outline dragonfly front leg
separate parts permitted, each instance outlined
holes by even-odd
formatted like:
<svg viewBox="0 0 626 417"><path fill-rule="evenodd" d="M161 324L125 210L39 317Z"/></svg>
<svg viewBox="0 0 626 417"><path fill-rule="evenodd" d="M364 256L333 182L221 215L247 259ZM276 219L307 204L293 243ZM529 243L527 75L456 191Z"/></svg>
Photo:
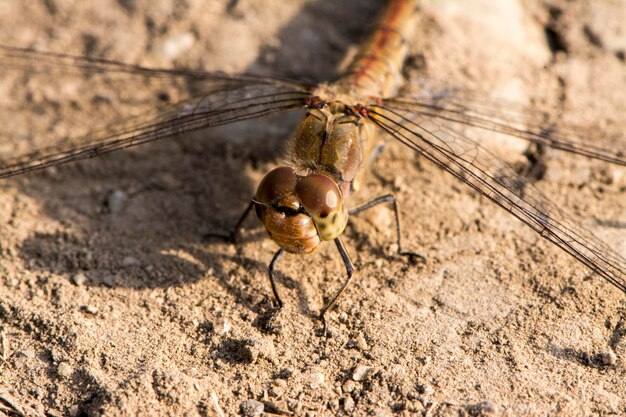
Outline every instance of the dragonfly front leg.
<svg viewBox="0 0 626 417"><path fill-rule="evenodd" d="M267 313L262 315L259 322L258 322L263 330L270 333L277 333L278 330L274 323L276 316L283 309L284 304L279 294L275 280L274 273L277 264L285 251L281 247L274 255L268 266L268 275L272 290L276 306Z"/></svg>
<svg viewBox="0 0 626 417"><path fill-rule="evenodd" d="M391 203L395 215L396 233L398 252L399 255L408 257L410 261L416 263L418 259L423 263L427 262L427 257L421 253L415 252L405 251L402 249L401 238L401 230L399 212L396 200L394 196L389 194L376 198L361 205L349 211L349 215L353 215L357 214L383 203Z"/></svg>
<svg viewBox="0 0 626 417"><path fill-rule="evenodd" d="M334 241L345 265L347 274L347 278L339 289L331 298L325 306L321 309L320 313L319 318L322 322L323 327L322 330L322 336L327 336L327 324L325 318L325 313L334 305L337 300L347 287L351 280L354 271L354 267L344 246L342 242L338 236Z"/></svg>
<svg viewBox="0 0 626 417"><path fill-rule="evenodd" d="M214 238L221 239L229 243L235 244L239 235L240 230L243 223L251 211L254 205L252 200L242 214L230 233L207 233L203 235L203 239L209 239Z"/></svg>
<svg viewBox="0 0 626 417"><path fill-rule="evenodd" d="M274 271L275 267L279 260L282 256L284 252L283 247L276 252L271 261L268 268L268 273L271 286L276 303L276 307L271 316L270 320L277 313L282 309L284 304L278 292L274 276Z"/></svg>

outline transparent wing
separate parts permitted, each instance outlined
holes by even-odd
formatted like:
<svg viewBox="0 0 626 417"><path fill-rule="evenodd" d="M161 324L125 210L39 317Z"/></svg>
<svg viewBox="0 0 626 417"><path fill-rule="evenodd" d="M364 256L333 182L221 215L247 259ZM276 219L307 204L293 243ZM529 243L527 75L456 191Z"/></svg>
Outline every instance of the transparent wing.
<svg viewBox="0 0 626 417"><path fill-rule="evenodd" d="M156 69L118 62L100 58L70 55L58 53L39 51L31 49L0 45L0 58L3 64L3 72L11 68L16 68L22 71L27 69L33 72L46 72L53 71L59 74L81 75L94 74L105 74L110 78L110 82L115 82L116 79L122 82L126 82L128 76L148 78L168 84L174 80L178 81L183 80L188 83L197 85L200 92L209 92L202 88L212 88L212 83L235 82L242 82L282 86L297 89L308 89L310 85L300 82L283 78L262 76L247 74L229 75L219 72L209 72L185 69Z"/></svg>
<svg viewBox="0 0 626 417"><path fill-rule="evenodd" d="M0 105L0 120L4 121L0 130L0 179L66 162L90 157L120 149L192 131L303 107L309 94L307 85L284 80L246 75L229 76L225 74L176 70L156 70L98 59L69 56L0 46L0 59L3 63L0 75L7 91ZM162 100L162 94L168 94L167 100Z"/></svg>
<svg viewBox="0 0 626 417"><path fill-rule="evenodd" d="M365 118L403 144L417 152L457 178L519 219L532 229L577 259L626 294L626 260L590 232L579 225L567 214L535 187L518 174L512 167L503 162L477 143L450 127L431 118L428 114L422 115L413 109L392 108L385 105L368 106L362 114Z"/></svg>
<svg viewBox="0 0 626 417"><path fill-rule="evenodd" d="M595 159L601 160L619 165L626 166L626 146L619 147L620 138L614 138L612 145L601 146L572 138L586 138L592 133L597 137L597 132L590 132L590 128L569 125L564 127L557 123L551 123L549 114L537 110L533 111L510 103L498 103L491 101L484 101L469 97L453 95L443 95L439 97L417 98L403 98L384 100L383 104L386 108L407 114L419 115L423 117L430 117L450 123L455 123L475 127L516 137L538 144Z"/></svg>

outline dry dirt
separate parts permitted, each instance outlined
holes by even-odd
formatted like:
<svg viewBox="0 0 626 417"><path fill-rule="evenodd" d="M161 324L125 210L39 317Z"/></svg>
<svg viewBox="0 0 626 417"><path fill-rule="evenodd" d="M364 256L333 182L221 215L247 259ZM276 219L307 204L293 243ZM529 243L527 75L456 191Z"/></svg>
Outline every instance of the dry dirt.
<svg viewBox="0 0 626 417"><path fill-rule="evenodd" d="M390 145L378 159L360 200L391 191L400 201L407 246L429 256L425 267L411 266L391 253L390 211L384 207L354 219L344 237L359 272L337 307L328 314L331 337L320 339L315 315L343 277L343 265L331 244L309 257L286 256L280 263L278 282L287 305L279 318L279 334L264 333L259 323L272 301L265 269L275 249L255 219L247 221L243 241L235 246L201 240L202 232L227 229L237 219L263 173L277 162L280 146L298 117L273 118L157 143L0 182L0 414L35 416L158 415L269 415L427 415L438 416L519 415L626 415L626 332L624 295L462 184L397 145ZM366 33L381 5L377 2L322 1L104 0L39 0L28 2L0 0L0 43L157 66L261 73L319 81L335 78L343 57ZM626 3L618 1L431 0L422 2L422 17L405 76L414 87L431 78L443 84L484 91L487 98L542 103L572 123L603 129L584 138L607 144L614 133L623 133L626 83ZM130 82L117 88L137 102L112 108L115 94L76 76L25 81L0 65L2 153L8 155L34 143L121 117L144 103L154 103L154 93ZM536 184L621 254L626 255L626 175L623 169L558 152L547 152L547 175ZM25 114L29 101L43 103L29 120ZM51 129L31 137L43 123Z"/></svg>

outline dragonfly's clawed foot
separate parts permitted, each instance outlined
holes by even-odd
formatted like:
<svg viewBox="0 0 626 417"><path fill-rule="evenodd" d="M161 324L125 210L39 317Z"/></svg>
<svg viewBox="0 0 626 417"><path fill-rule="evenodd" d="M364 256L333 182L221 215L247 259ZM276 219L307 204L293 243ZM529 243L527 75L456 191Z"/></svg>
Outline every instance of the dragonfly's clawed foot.
<svg viewBox="0 0 626 417"><path fill-rule="evenodd" d="M278 306L273 308L269 311L258 318L257 322L260 329L264 332L270 334L279 334L282 328L282 326L277 318L279 313L282 309L282 306Z"/></svg>
<svg viewBox="0 0 626 417"><path fill-rule="evenodd" d="M326 320L324 315L325 311L318 316L318 320L322 322L322 327L318 333L317 334L319 337L328 338L329 336L328 328Z"/></svg>

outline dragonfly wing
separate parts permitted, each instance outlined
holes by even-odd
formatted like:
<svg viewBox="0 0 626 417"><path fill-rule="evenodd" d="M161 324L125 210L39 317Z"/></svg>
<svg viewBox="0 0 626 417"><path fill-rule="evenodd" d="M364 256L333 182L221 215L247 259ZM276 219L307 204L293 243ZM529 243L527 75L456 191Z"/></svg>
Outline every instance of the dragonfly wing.
<svg viewBox="0 0 626 417"><path fill-rule="evenodd" d="M78 57L0 46L0 79L5 82L7 92L0 97L0 119L5 121L0 128L0 178L13 176L65 162L88 157L191 131L302 107L310 89L304 84L266 77L247 75L230 75L197 71L152 69L94 58ZM161 96L164 91L173 96L164 101Z"/></svg>
<svg viewBox="0 0 626 417"><path fill-rule="evenodd" d="M574 257L615 286L626 293L626 260L589 231L579 225L568 215L538 189L523 178L509 165L503 162L477 143L451 128L425 116L416 116L415 112L395 109L382 106L368 106L364 117L403 144L414 150L457 178L519 219L532 229Z"/></svg>
<svg viewBox="0 0 626 417"><path fill-rule="evenodd" d="M11 69L28 70L32 72L46 72L49 76L51 71L73 76L103 74L113 81L119 76L122 80L131 77L139 77L153 79L165 84L182 80L189 83L195 83L201 88L202 84L231 82L255 84L262 84L286 87L290 87L294 89L308 89L313 86L301 82L277 77L259 76L251 74L240 74L230 75L220 72L208 72L199 70L179 69L156 69L94 57L78 56L52 52L39 51L31 49L0 45L0 59L3 64L3 72Z"/></svg>
<svg viewBox="0 0 626 417"><path fill-rule="evenodd" d="M444 94L440 97L418 98L403 98L384 100L384 107L406 114L411 113L415 115L426 116L442 120L447 123L452 123L479 128L520 138L532 143L543 145L553 148L619 165L626 166L626 145L619 146L623 139L617 138L611 146L599 146L584 140L591 134L597 136L597 131L592 133L590 128L579 126L562 127L556 122L551 122L549 113L538 110L531 110L515 106L510 103L499 103ZM583 138L578 141L572 138Z"/></svg>
<svg viewBox="0 0 626 417"><path fill-rule="evenodd" d="M89 158L121 149L198 130L255 118L274 113L303 108L308 94L300 91L286 90L282 91L273 86L262 85L245 87L246 94L242 97L238 94L234 97L225 92L219 94L224 96L222 101L215 101L215 97L211 96L188 100L152 114L126 120L94 131L78 138L66 138L52 145L35 149L21 155L0 160L0 178L9 177L80 159Z"/></svg>

